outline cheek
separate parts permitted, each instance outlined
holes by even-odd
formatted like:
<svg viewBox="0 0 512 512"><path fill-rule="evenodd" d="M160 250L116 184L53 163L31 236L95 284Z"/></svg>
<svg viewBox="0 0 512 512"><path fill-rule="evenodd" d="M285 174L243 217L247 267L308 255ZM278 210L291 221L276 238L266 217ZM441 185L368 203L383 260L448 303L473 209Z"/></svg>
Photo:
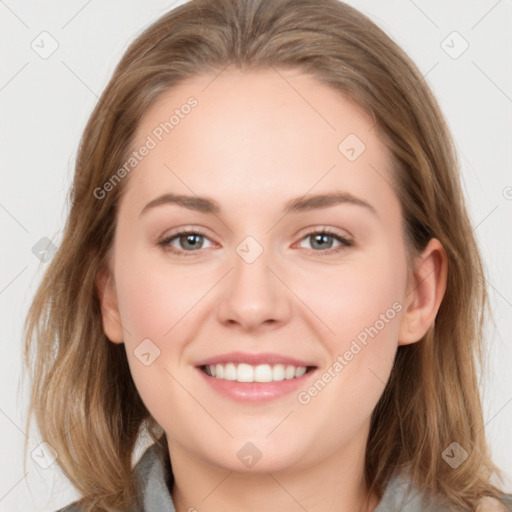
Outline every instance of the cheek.
<svg viewBox="0 0 512 512"><path fill-rule="evenodd" d="M309 310L314 313L317 324L321 322L325 328L325 340L329 343L331 353L346 349L351 340L359 336L363 342L368 328L375 325L382 338L396 339L398 335L399 314L403 307L406 279L405 260L398 251L387 255L374 256L348 261L346 265L317 268L314 273L308 270L295 276L294 288Z"/></svg>
<svg viewBox="0 0 512 512"><path fill-rule="evenodd" d="M169 404L179 404L180 417L186 415L190 401L178 384L183 379L179 372L179 366L188 337L183 331L189 325L187 313L192 307L195 295L193 287L185 285L184 278L177 272L165 274L164 270L134 259L120 263L116 284L122 322L127 331L124 342L131 374L139 394L146 407L160 426L168 427L172 411L177 408L170 409ZM173 419L173 427L176 432L185 435L185 431L181 432L182 422Z"/></svg>
<svg viewBox="0 0 512 512"><path fill-rule="evenodd" d="M193 314L193 309L200 301L214 281L211 272L182 265L171 265L166 263L164 258L158 258L150 260L141 253L140 257L134 254L129 258L117 260L116 284L119 308L123 324L131 334L131 343L136 343L145 338L150 338L158 344L162 343L170 337L169 333L177 326L182 327L182 320Z"/></svg>
<svg viewBox="0 0 512 512"><path fill-rule="evenodd" d="M194 339L200 327L195 316L202 306L206 307L205 295L217 280L211 270L168 264L164 258L157 257L150 260L144 251L123 252L121 245L117 250L115 278L119 309L125 333L125 347L132 376L138 391L147 408L160 425L167 426L169 422L169 404L179 404L181 417L187 413L188 408L193 408L190 398L179 384L186 376L181 372L189 370L184 362L187 345ZM174 418L173 429L179 431L182 424Z"/></svg>
<svg viewBox="0 0 512 512"><path fill-rule="evenodd" d="M305 404L321 416L321 410L338 411L332 417L334 424L340 427L347 424L347 416L353 419L355 425L370 414L381 395L390 374L397 348L400 323L404 309L404 293L406 282L405 255L397 250L352 263L344 269L322 269L301 291L307 298L307 305L322 321L327 328L323 341L328 354L326 365L313 388L301 390L305 393L299 397L299 402Z"/></svg>

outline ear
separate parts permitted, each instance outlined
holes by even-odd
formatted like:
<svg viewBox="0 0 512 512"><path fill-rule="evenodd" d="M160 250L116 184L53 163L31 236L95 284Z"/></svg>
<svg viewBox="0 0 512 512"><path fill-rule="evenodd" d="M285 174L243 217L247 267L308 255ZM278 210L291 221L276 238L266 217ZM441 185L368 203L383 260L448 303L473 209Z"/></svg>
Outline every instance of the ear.
<svg viewBox="0 0 512 512"><path fill-rule="evenodd" d="M101 308L103 329L105 334L109 340L115 343L123 343L123 332L120 315L118 307L115 285L110 269L106 268L102 268L98 272L96 279L96 286Z"/></svg>
<svg viewBox="0 0 512 512"><path fill-rule="evenodd" d="M447 273L447 259L446 254L439 240L432 238L427 245L421 255L416 258L413 269L409 278L405 312L401 321L398 341L398 345L406 345L419 341L433 324L446 289Z"/></svg>

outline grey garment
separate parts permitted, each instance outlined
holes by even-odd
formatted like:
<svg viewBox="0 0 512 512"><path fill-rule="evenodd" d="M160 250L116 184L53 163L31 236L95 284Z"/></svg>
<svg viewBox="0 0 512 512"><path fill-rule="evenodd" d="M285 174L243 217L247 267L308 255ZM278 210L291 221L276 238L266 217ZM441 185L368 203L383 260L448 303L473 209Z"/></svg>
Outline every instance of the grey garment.
<svg viewBox="0 0 512 512"><path fill-rule="evenodd" d="M166 481L165 467L162 462L156 445L152 445L146 450L135 468L135 475L141 485L141 500L143 504L143 509L133 509L129 512L176 512ZM421 492L406 478L402 476L396 476L389 483L380 502L373 512L451 512L448 508L442 506L436 501ZM78 503L74 503L56 512L82 512L82 508ZM512 510L512 497L504 499L504 504L507 503L507 510Z"/></svg>

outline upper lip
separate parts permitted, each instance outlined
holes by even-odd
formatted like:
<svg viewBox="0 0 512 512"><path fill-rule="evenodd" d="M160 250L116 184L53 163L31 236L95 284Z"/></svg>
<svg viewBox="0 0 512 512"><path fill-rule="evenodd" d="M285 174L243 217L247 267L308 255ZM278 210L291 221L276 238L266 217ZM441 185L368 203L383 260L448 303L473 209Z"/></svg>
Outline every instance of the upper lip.
<svg viewBox="0 0 512 512"><path fill-rule="evenodd" d="M263 364L276 365L274 364L292 365L298 367L302 366L307 367L316 366L310 362L280 354L274 353L254 353L232 352L211 357L197 362L195 366L201 366L231 363L244 363L255 366Z"/></svg>

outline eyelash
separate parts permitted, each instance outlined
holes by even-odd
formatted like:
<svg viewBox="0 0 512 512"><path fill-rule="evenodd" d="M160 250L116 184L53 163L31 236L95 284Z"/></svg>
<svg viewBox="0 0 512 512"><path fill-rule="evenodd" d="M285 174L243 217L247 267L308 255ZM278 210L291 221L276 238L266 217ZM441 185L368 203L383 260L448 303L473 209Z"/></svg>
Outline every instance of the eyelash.
<svg viewBox="0 0 512 512"><path fill-rule="evenodd" d="M349 247L354 246L353 242L327 228L311 230L303 236L300 241L301 241L312 235L321 234L330 236L337 240L341 244L340 247L323 250L308 249L314 253L328 255L338 253ZM175 239L183 235L193 234L201 236L205 238L209 238L205 233L199 230L182 229L170 236L165 238L158 243L163 249L177 255L186 257L193 256L199 251L191 251L177 250L169 244Z"/></svg>

